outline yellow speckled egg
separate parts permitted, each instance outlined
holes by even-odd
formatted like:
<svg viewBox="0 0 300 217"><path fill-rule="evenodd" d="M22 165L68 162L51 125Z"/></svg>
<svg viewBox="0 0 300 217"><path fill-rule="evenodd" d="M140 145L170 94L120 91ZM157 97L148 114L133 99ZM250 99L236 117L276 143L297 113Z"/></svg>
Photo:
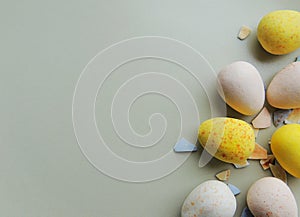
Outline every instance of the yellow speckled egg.
<svg viewBox="0 0 300 217"><path fill-rule="evenodd" d="M254 150L255 146L255 137L254 132L251 126L247 123L245 121L233 118L220 117L207 120L202 123L199 128L198 135L198 140L208 153L220 160L225 162L237 164L242 165L246 164L247 158L251 155Z"/></svg>
<svg viewBox="0 0 300 217"><path fill-rule="evenodd" d="M289 124L283 126L276 130L271 139L271 149L276 159L284 169L292 175L298 178L300 178L300 124Z"/></svg>
<svg viewBox="0 0 300 217"><path fill-rule="evenodd" d="M272 54L279 55L286 54L292 52L300 47L300 12L291 10L277 10L279 11L274 11L264 16L261 20L258 26L257 31L257 36L258 40L262 46L265 50Z"/></svg>

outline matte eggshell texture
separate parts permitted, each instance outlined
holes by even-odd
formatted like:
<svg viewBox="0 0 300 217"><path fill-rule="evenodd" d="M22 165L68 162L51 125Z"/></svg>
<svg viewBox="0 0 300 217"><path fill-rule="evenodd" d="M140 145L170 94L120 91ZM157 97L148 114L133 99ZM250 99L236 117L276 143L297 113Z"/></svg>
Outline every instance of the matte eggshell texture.
<svg viewBox="0 0 300 217"><path fill-rule="evenodd" d="M271 141L271 149L276 159L284 169L292 175L296 177L300 178L300 124L289 124L283 126L276 130L272 136Z"/></svg>
<svg viewBox="0 0 300 217"><path fill-rule="evenodd" d="M255 217L260 217L298 217L298 213L297 204L293 194L288 186L284 182L279 179L272 177L266 177L261 179L260 179L253 184L248 191L247 196L247 203L249 208Z"/></svg>
<svg viewBox="0 0 300 217"><path fill-rule="evenodd" d="M233 217L236 209L236 201L235 197L227 185L222 182L215 180L210 180L203 183L198 186L188 195L183 204L181 212L181 217Z"/></svg>
<svg viewBox="0 0 300 217"><path fill-rule="evenodd" d="M225 118L215 118L207 120L202 123L199 128L198 135L198 139L200 143L205 149L209 153L213 156L225 162L244 165L247 159L252 153L255 147L255 137L254 132L252 128L249 124L242 120L231 118L223 117Z"/></svg>
<svg viewBox="0 0 300 217"><path fill-rule="evenodd" d="M283 69L276 74L273 78L268 87L267 92L267 99L270 104L274 107L283 109L298 108L300 107L300 62L293 62Z"/></svg>
<svg viewBox="0 0 300 217"><path fill-rule="evenodd" d="M218 91L220 95L227 104L234 109L239 112L245 115L252 115L258 113L262 108L264 104L265 99L265 95L264 84L262 79L259 73L255 67L249 63L243 61L239 61L231 64L225 67L219 72L218 77Z"/></svg>
<svg viewBox="0 0 300 217"><path fill-rule="evenodd" d="M264 16L261 20L258 26L257 30L257 34L258 40L262 46L265 50L272 54L279 55L290 53L300 47L300 14L298 11L286 10L277 10L279 11L274 11Z"/></svg>

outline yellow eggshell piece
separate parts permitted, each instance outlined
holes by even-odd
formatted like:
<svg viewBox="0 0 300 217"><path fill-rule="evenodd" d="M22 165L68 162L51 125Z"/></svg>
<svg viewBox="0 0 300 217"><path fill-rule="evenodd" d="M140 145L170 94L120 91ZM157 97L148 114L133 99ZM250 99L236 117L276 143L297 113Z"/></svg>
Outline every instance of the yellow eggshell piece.
<svg viewBox="0 0 300 217"><path fill-rule="evenodd" d="M257 36L258 40L262 46L265 50L272 54L279 55L286 54L292 52L300 47L300 12L291 10L277 10L279 11L274 11L264 16L261 20L258 26L257 31Z"/></svg>
<svg viewBox="0 0 300 217"><path fill-rule="evenodd" d="M199 128L198 135L198 140L208 153L220 160L228 163L241 164L246 164L248 158L252 153L255 147L255 137L254 132L252 128L249 124L244 121L237 119L231 118L221 117L207 120L202 123Z"/></svg>
<svg viewBox="0 0 300 217"><path fill-rule="evenodd" d="M276 130L271 139L271 149L276 159L283 168L289 173L294 176L298 178L300 178L300 125L298 124L289 124L283 126Z"/></svg>

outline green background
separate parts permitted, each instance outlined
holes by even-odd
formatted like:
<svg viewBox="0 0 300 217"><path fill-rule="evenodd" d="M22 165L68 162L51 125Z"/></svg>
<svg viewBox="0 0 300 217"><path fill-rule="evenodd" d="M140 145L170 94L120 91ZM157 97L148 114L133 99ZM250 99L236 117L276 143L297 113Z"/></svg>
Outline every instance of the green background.
<svg viewBox="0 0 300 217"><path fill-rule="evenodd" d="M202 53L211 64L216 71L225 65L237 60L249 61L259 69L266 85L276 72L294 60L300 54L299 50L284 56L272 56L263 51L256 41L255 30L260 18L268 12L279 9L289 9L300 10L299 0L226 0L162 1L158 0L148 1L93 1L89 0L83 1L40 1L36 0L20 1L2 1L0 3L0 98L1 102L0 111L0 216L13 217L46 217L51 216L60 217L141 217L179 217L181 205L187 195L195 186L208 179L214 179L215 174L224 169L231 169L232 175L229 182L241 188L242 193L237 196L238 208L235 216L239 216L245 205L245 195L250 185L260 177L271 175L269 171L264 172L256 161L252 161L250 166L244 169L237 170L231 165L215 160L202 169L197 166L200 153L194 153L182 166L169 176L152 182L136 184L119 181L108 177L97 170L89 163L80 150L74 134L72 122L72 99L76 83L83 68L98 52L112 44L131 37L152 35L169 37L185 42ZM236 38L239 28L245 24L253 29L251 36L242 42ZM289 176L288 182L300 206L300 181ZM274 127L260 132L258 142L266 147ZM137 117L132 124L143 131L144 124ZM150 106L161 100L149 95L147 102ZM161 108L176 113L168 104L162 104ZM143 108L143 101L137 103L135 109ZM235 112L229 109L229 116L239 116ZM120 152L126 156L126 150L120 145ZM176 124L170 128L176 132ZM203 98L204 105L208 99ZM173 144L167 144L171 149ZM118 151L118 145L113 146ZM163 146L162 151L168 150Z"/></svg>

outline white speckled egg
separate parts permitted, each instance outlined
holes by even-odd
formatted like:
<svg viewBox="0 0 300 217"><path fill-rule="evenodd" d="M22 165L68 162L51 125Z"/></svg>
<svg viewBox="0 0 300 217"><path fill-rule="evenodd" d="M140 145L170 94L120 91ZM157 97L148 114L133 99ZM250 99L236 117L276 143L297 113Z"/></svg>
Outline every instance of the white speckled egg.
<svg viewBox="0 0 300 217"><path fill-rule="evenodd" d="M250 209L254 216L265 217L298 217L298 213L297 204L292 192L288 186L284 182L277 178L271 177L267 177L260 179L253 184L250 188L247 194L247 200L248 208Z"/></svg>
<svg viewBox="0 0 300 217"><path fill-rule="evenodd" d="M181 212L181 217L233 217L236 209L236 201L235 197L227 185L222 182L215 180L210 180L203 183L198 186L188 195L183 204Z"/></svg>
<svg viewBox="0 0 300 217"><path fill-rule="evenodd" d="M267 99L270 104L274 107L283 109L298 108L300 107L300 61L294 62L290 64L276 74L273 78L268 87L267 92Z"/></svg>
<svg viewBox="0 0 300 217"><path fill-rule="evenodd" d="M265 93L264 84L262 79L259 73L255 67L251 64L247 62L242 61L238 61L224 67L219 73L218 76L218 91L220 95L227 104L235 110L245 115L253 115L259 112L262 108L264 104L265 98Z"/></svg>

